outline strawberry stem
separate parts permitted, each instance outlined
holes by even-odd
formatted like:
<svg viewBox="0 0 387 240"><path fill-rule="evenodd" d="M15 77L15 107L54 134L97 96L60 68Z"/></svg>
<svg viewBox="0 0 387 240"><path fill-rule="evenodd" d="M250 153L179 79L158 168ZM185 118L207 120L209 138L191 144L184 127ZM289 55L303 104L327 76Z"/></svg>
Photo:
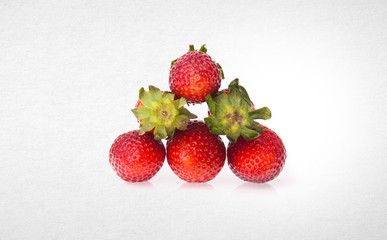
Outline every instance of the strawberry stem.
<svg viewBox="0 0 387 240"><path fill-rule="evenodd" d="M207 53L207 47L206 49L205 44L203 44L199 50L200 51L206 53Z"/></svg>

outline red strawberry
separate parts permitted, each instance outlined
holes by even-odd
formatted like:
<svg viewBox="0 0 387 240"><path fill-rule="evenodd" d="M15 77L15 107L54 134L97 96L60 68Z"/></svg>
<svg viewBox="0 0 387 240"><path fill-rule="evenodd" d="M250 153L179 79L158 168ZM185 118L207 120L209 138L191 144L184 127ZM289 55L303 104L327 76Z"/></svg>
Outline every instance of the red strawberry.
<svg viewBox="0 0 387 240"><path fill-rule="evenodd" d="M234 143L230 142L227 151L228 164L233 173L244 181L263 183L271 180L278 176L282 169L283 169L286 157L286 150L282 141L276 133L268 128L261 125L266 130L260 132L260 136L252 140L245 140L244 138L240 138Z"/></svg>
<svg viewBox="0 0 387 240"><path fill-rule="evenodd" d="M152 178L161 168L165 159L165 150L164 146L160 140L154 140L152 133L146 133L140 136L137 130L120 135L121 136L117 137L111 147L109 157L109 161L117 175L127 182L137 182L146 181Z"/></svg>
<svg viewBox="0 0 387 240"><path fill-rule="evenodd" d="M174 173L180 178L188 182L206 182L214 178L220 171L224 165L226 154L225 145L219 136L211 134L204 122L200 121L191 121L188 125L186 131L176 131L174 137L170 140L167 141L167 161Z"/></svg>
<svg viewBox="0 0 387 240"><path fill-rule="evenodd" d="M151 132L156 140L158 140L172 137L176 129L184 130L191 118L196 118L197 116L191 113L186 108L182 107L186 104L185 98L176 99L175 94L168 92L163 92L159 89L153 86L149 86L149 92L146 92L142 87L139 92L139 99L135 107L132 111L140 124L139 134L141 135L147 132Z"/></svg>
<svg viewBox="0 0 387 240"><path fill-rule="evenodd" d="M213 95L220 87L221 81L224 77L223 72L219 64L215 63L207 53L207 50L204 44L197 52L192 44L191 44L188 52L176 60L172 61L169 77L169 84L171 91L180 96L186 98L187 102L192 103L200 103L205 102L205 98L208 94Z"/></svg>

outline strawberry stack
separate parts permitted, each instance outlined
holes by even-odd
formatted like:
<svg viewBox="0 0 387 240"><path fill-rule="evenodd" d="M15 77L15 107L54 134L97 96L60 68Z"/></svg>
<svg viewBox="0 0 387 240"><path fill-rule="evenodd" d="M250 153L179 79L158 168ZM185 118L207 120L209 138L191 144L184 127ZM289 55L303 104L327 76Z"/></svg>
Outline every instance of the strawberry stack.
<svg viewBox="0 0 387 240"><path fill-rule="evenodd" d="M212 60L204 44L198 51L191 44L187 53L172 61L169 77L170 91L162 91L156 87L150 85L147 92L143 87L139 92L139 100L132 111L138 120L139 124L139 129L120 135L114 142L110 149L109 160L117 175L126 181L133 182L148 181L159 171L163 164L166 156L168 164L178 177L188 182L207 182L216 177L223 167L227 158L228 164L233 173L241 179L249 182L264 183L277 177L282 170L286 159L286 152L283 142L275 132L257 122L257 118L266 120L271 118L271 110L267 107L256 109L246 89L240 85L238 79L232 80L227 89L219 90L224 74L220 65ZM200 104L205 102L209 106L208 116L203 120L193 120L198 117L185 107L189 103ZM218 135L225 135L229 141L227 151L224 143ZM166 139L166 149L160 140Z"/></svg>

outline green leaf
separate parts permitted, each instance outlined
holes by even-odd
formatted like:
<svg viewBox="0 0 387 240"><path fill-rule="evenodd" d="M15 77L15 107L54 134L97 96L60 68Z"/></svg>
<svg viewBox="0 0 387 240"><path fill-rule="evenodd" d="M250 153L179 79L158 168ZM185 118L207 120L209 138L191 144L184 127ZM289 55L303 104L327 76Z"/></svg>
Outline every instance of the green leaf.
<svg viewBox="0 0 387 240"><path fill-rule="evenodd" d="M271 112L269 108L268 107L264 107L250 112L248 114L250 119L262 119L266 120L271 118Z"/></svg>
<svg viewBox="0 0 387 240"><path fill-rule="evenodd" d="M182 97L178 99L173 101L174 105L175 105L176 109L180 109L182 107L187 103L185 98L183 97Z"/></svg>
<svg viewBox="0 0 387 240"><path fill-rule="evenodd" d="M229 139L230 142L235 143L239 137L240 136L240 132L236 132L234 133L229 133L225 136Z"/></svg>
<svg viewBox="0 0 387 240"><path fill-rule="evenodd" d="M214 99L215 103L216 101L217 106L221 106L225 107L227 106L231 106L231 104L229 98L227 94L223 92L220 93L222 94L220 94L215 98Z"/></svg>
<svg viewBox="0 0 387 240"><path fill-rule="evenodd" d="M214 126L218 126L219 125L218 120L215 116L212 116L204 118L204 120L207 126L210 128Z"/></svg>
<svg viewBox="0 0 387 240"><path fill-rule="evenodd" d="M248 104L247 102L242 99L241 102L240 106L244 109L244 111L248 112L251 111L251 104Z"/></svg>
<svg viewBox="0 0 387 240"><path fill-rule="evenodd" d="M248 111L252 110L251 109L251 101L247 92L245 88L244 87L239 85L238 88L240 90L242 99L242 105L241 103L242 107L243 107Z"/></svg>
<svg viewBox="0 0 387 240"><path fill-rule="evenodd" d="M195 46L191 44L190 46L189 44L189 51L196 51L194 47Z"/></svg>
<svg viewBox="0 0 387 240"><path fill-rule="evenodd" d="M155 127L154 134L154 139L157 140L165 139L167 137L167 133L166 128L165 126L158 125Z"/></svg>
<svg viewBox="0 0 387 240"><path fill-rule="evenodd" d="M173 124L177 129L182 130L183 130L183 131L187 129L187 125L190 121L190 120L187 116L183 115L178 115L180 116L177 116L173 123Z"/></svg>
<svg viewBox="0 0 387 240"><path fill-rule="evenodd" d="M148 118L151 116L152 112L152 110L150 108L146 107L138 107L134 109L132 109L133 114L135 115L137 119L141 119Z"/></svg>
<svg viewBox="0 0 387 240"><path fill-rule="evenodd" d="M207 95L205 98L206 101L210 111L214 116L216 109L216 103L215 103L210 95Z"/></svg>
<svg viewBox="0 0 387 240"><path fill-rule="evenodd" d="M142 135L149 131L151 131L155 126L155 124L150 121L149 122L149 118L146 118L142 120L140 124L139 134Z"/></svg>
<svg viewBox="0 0 387 240"><path fill-rule="evenodd" d="M220 64L218 63L216 63L219 68L221 72L221 79L222 79L226 78L224 76L224 72Z"/></svg>
<svg viewBox="0 0 387 240"><path fill-rule="evenodd" d="M215 98L214 99L215 103L216 101L216 108L215 113L213 113L217 118L221 118L225 115L224 114L230 105L231 106L229 99L229 96L223 92Z"/></svg>
<svg viewBox="0 0 387 240"><path fill-rule="evenodd" d="M169 101L174 101L175 94L174 94L170 92L165 91L164 93L163 91L162 98L167 99L171 100Z"/></svg>
<svg viewBox="0 0 387 240"><path fill-rule="evenodd" d="M149 92L152 97L154 101L158 101L161 100L162 97L160 89L151 85L149 87Z"/></svg>
<svg viewBox="0 0 387 240"><path fill-rule="evenodd" d="M239 85L239 80L240 79L236 78L234 80L230 82L229 87L231 86L234 87L238 87Z"/></svg>
<svg viewBox="0 0 387 240"><path fill-rule="evenodd" d="M184 115L191 119L194 119L198 117L194 114L193 114L186 109L186 108L183 107L178 110L179 111L179 115Z"/></svg>
<svg viewBox="0 0 387 240"><path fill-rule="evenodd" d="M207 49L204 43L199 50L200 51L206 53L207 53Z"/></svg>
<svg viewBox="0 0 387 240"><path fill-rule="evenodd" d="M150 94L145 91L144 88L141 88L139 91L139 99L145 106L150 107L151 107L153 102L153 98L150 95Z"/></svg>
<svg viewBox="0 0 387 240"><path fill-rule="evenodd" d="M222 106L217 106L216 111L213 115L218 119L219 119L219 120L224 118L225 116L227 111L225 110L227 109Z"/></svg>
<svg viewBox="0 0 387 240"><path fill-rule="evenodd" d="M255 120L249 120L249 122L247 126L250 129L254 130L258 132L262 132L266 129L262 127L261 127L259 123L254 121Z"/></svg>
<svg viewBox="0 0 387 240"><path fill-rule="evenodd" d="M241 94L237 86L233 85L230 84L228 88L228 94L230 103L235 106L240 106L241 102Z"/></svg>
<svg viewBox="0 0 387 240"><path fill-rule="evenodd" d="M220 129L216 127L212 127L210 130L211 133L217 135L224 135L227 134Z"/></svg>
<svg viewBox="0 0 387 240"><path fill-rule="evenodd" d="M208 128L210 128L210 132L217 135L225 135L227 130L223 127L219 121L215 116L210 116L212 117L208 117L204 118L204 120Z"/></svg>
<svg viewBox="0 0 387 240"><path fill-rule="evenodd" d="M256 138L260 135L257 132L246 127L242 128L240 133L244 139L249 140L251 140Z"/></svg>
<svg viewBox="0 0 387 240"><path fill-rule="evenodd" d="M175 128L172 124L172 126L166 127L167 135L167 137L168 135L167 140L172 139L173 136L175 132Z"/></svg>

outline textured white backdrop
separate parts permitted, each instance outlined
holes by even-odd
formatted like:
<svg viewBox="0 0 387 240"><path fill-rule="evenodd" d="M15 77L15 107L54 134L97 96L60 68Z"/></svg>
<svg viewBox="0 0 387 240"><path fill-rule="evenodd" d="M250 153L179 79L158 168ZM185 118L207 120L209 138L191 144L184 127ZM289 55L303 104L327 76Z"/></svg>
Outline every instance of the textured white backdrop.
<svg viewBox="0 0 387 240"><path fill-rule="evenodd" d="M387 237L387 162L387 108L387 2L369 0L347 1L88 1L20 1L2 0L0 4L0 225L0 239L271 239L382 239ZM170 61L183 54L191 43L196 45L207 44L209 54L222 65L226 76L222 89L235 77L248 89L256 107L270 106L274 118L263 123L278 133L288 150L288 157L284 170L276 180L266 184L248 184L236 178L226 165L216 179L205 184L188 184L177 178L166 163L158 174L148 182L139 184L125 183L116 176L108 163L108 151L114 139L120 134L138 127L130 110L136 102L139 88L151 84L167 90ZM202 105L190 108L203 118L206 108Z"/></svg>

